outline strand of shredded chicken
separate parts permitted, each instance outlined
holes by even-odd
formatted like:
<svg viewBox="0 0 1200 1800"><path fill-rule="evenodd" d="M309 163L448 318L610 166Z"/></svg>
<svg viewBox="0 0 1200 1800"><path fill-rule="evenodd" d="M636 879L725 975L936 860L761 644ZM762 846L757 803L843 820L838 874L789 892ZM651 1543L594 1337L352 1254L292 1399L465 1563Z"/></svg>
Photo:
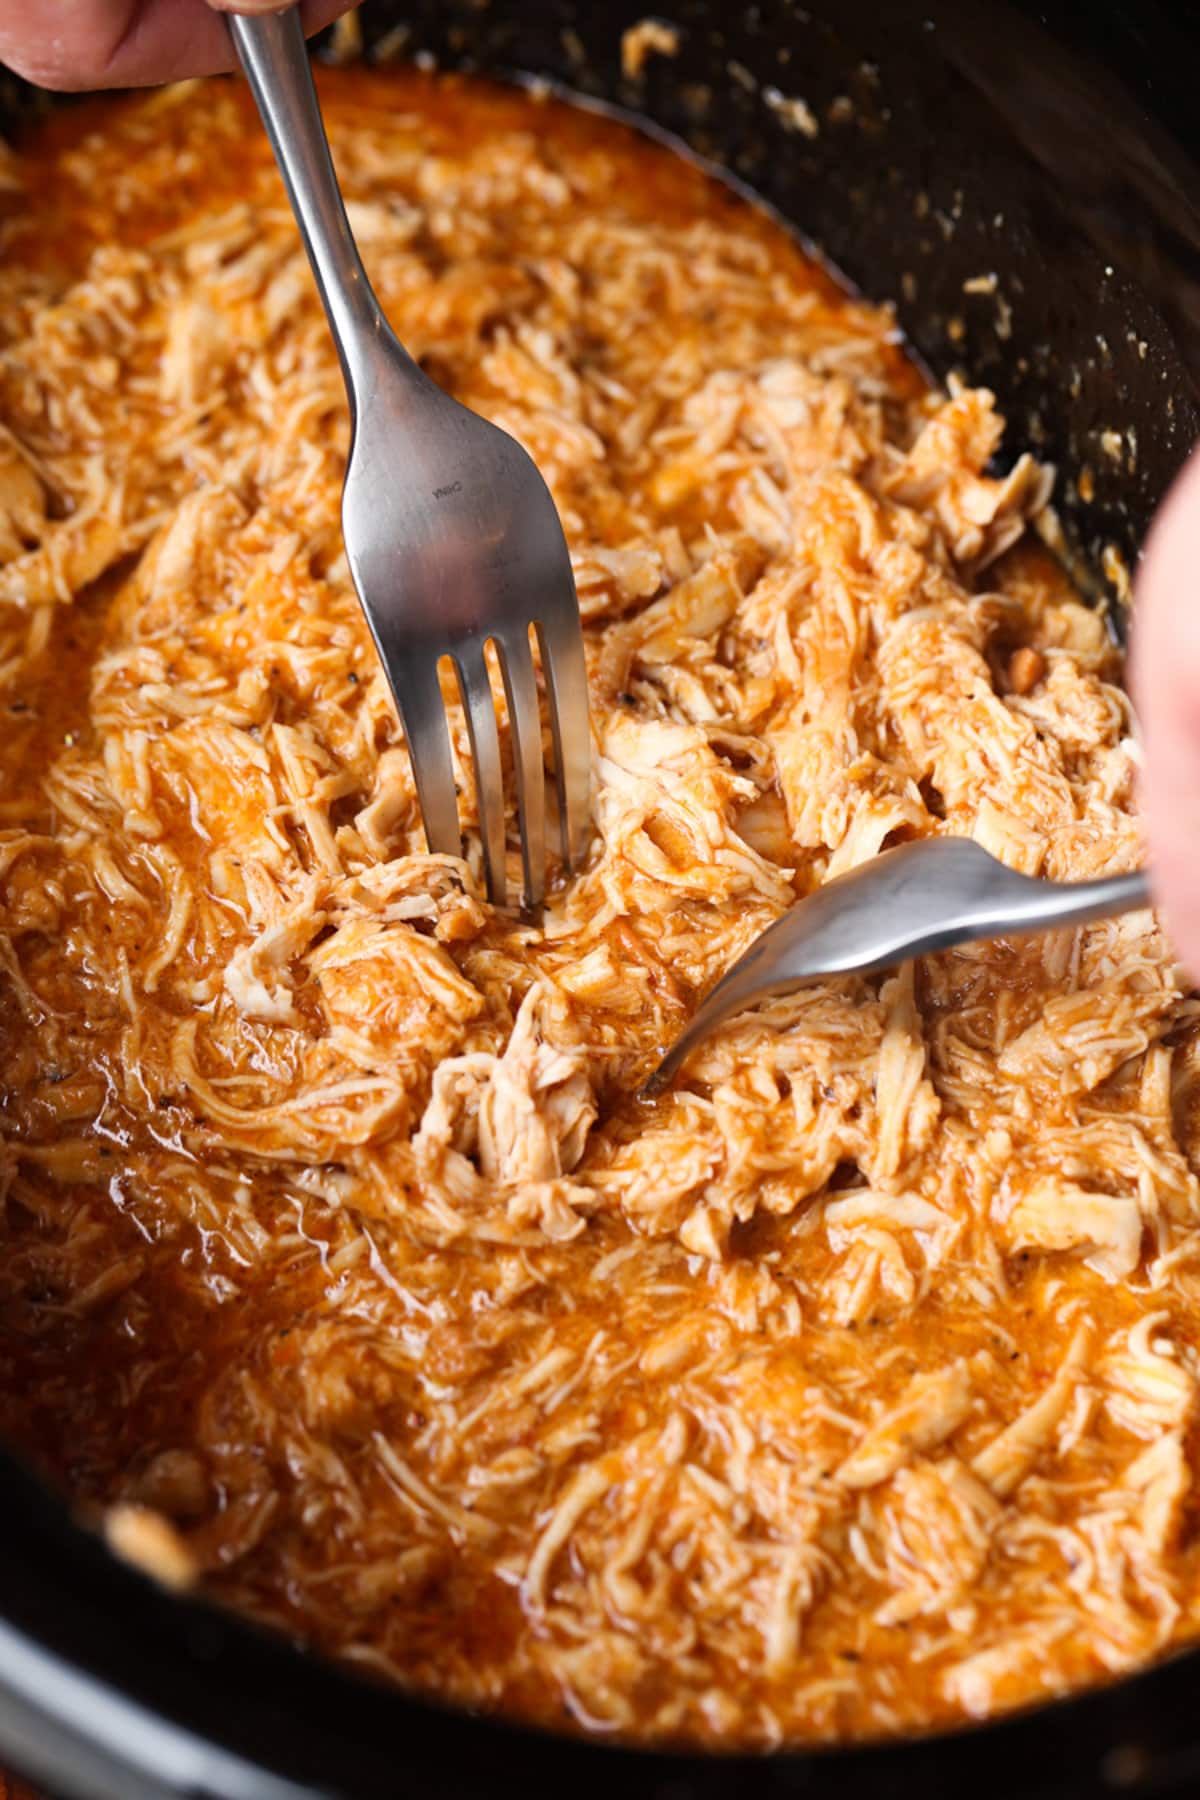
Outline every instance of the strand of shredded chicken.
<svg viewBox="0 0 1200 1800"><path fill-rule="evenodd" d="M827 980L721 1030L652 1107L635 1091L703 993L758 932L815 885L910 837L966 833L1021 871L1070 879L1137 864L1132 724L1106 629L1023 533L1048 500L1053 474L1022 455L995 471L1002 426L987 392L928 393L902 358L888 313L843 298L776 227L696 171L606 122L476 85L342 70L324 83L337 160L367 264L400 335L438 380L521 439L549 477L568 533L587 628L594 718L595 837L585 869L527 923L485 902L465 729L447 685L466 826L465 860L426 854L409 762L339 547L338 500L349 427L338 370L294 229L244 94L221 83L118 101L54 124L2 166L0 300L0 1032L5 1084L0 1422L129 1555L331 1653L459 1702L594 1731L731 1746L864 1736L983 1714L1135 1667L1200 1627L1194 1486L1200 1295L1197 1015L1150 913L1035 940L970 947L875 980Z"/></svg>

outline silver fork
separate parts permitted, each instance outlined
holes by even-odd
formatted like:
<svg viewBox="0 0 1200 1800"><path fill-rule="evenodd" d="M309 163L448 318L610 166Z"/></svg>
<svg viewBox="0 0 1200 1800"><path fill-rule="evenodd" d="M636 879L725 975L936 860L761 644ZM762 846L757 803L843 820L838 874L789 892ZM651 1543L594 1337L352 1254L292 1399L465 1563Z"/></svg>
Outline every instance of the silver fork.
<svg viewBox="0 0 1200 1800"><path fill-rule="evenodd" d="M969 838L928 838L889 850L815 890L764 931L712 990L642 1089L645 1098L662 1091L698 1043L726 1020L761 1001L789 993L809 979L836 974L870 974L914 957L975 940L1026 934L1112 916L1151 905L1147 875L1141 871L1077 883L1056 883L1015 873Z"/></svg>
<svg viewBox="0 0 1200 1800"><path fill-rule="evenodd" d="M587 679L578 606L567 546L551 494L531 459L512 437L456 402L429 379L396 339L370 286L349 226L320 114L297 7L278 14L230 17L230 30L273 149L309 257L339 356L350 403L353 436L343 495L342 524L349 566L407 736L429 850L459 855L462 845L449 737L438 677L439 662L449 656L456 671L469 731L489 896L498 906L506 903L504 792L498 731L485 647L491 641L500 662L512 731L527 908L539 905L545 893L545 781L539 699L529 628L536 629L549 704L563 857L569 869L580 862L588 831L590 744Z"/></svg>

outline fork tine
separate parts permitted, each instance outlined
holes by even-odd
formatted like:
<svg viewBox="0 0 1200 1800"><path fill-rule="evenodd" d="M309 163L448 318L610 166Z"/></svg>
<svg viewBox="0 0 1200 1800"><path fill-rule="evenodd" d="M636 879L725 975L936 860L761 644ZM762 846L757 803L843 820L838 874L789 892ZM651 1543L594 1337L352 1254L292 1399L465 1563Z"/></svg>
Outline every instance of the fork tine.
<svg viewBox="0 0 1200 1800"><path fill-rule="evenodd" d="M484 855L488 896L494 906L503 907L507 901L504 793L494 698L482 644L468 643L454 652L473 754L476 793Z"/></svg>
<svg viewBox="0 0 1200 1800"><path fill-rule="evenodd" d="M553 737L563 857L569 870L575 871L582 861L588 839L590 764L591 754L587 670L581 633L576 618L557 618L553 613L537 626L545 678Z"/></svg>
<svg viewBox="0 0 1200 1800"><path fill-rule="evenodd" d="M545 781L538 693L528 632L520 631L506 635L499 643L504 681L513 733L524 872L524 906L530 910L540 906L544 900L545 874Z"/></svg>
<svg viewBox="0 0 1200 1800"><path fill-rule="evenodd" d="M389 659L386 665L393 677L393 689L409 749L429 852L461 856L462 844L448 729L441 693L436 661L406 661L397 676L397 659Z"/></svg>

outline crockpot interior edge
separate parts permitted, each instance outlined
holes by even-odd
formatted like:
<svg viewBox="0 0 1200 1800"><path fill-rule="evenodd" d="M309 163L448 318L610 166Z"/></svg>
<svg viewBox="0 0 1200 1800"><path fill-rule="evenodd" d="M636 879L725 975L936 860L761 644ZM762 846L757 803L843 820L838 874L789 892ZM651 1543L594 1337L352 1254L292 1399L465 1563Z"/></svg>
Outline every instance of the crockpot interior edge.
<svg viewBox="0 0 1200 1800"><path fill-rule="evenodd" d="M1008 451L1033 448L1060 468L1056 499L1068 541L1097 589L1120 599L1153 510L1200 429L1192 370L1200 368L1200 223L1187 195L1197 189L1185 87L1200 35L1154 4L1041 7L995 4L764 0L737 10L693 0L666 0L657 13L679 26L678 54L650 56L637 82L621 74L620 34L649 10L629 0L594 8L568 1L368 0L361 17L367 52L403 27L405 52L498 74L531 73L647 118L754 189L870 297L893 299L910 342L939 377L958 371L995 389L1009 422ZM520 1788L686 1800L722 1794L870 1796L936 1787L983 1796L1191 1791L1200 1773L1200 1727L1193 1720L1197 1657L1187 1655L1112 1688L948 1736L828 1753L730 1759L625 1751L460 1716L351 1677L198 1602L172 1599L114 1561L25 1470L0 1455L0 1751L66 1797L300 1800L303 1795L500 1795ZM0 91L0 123L15 128L37 100L13 83ZM815 137L790 128L779 98L802 97L817 117Z"/></svg>
<svg viewBox="0 0 1200 1800"><path fill-rule="evenodd" d="M1054 498L1076 573L1094 593L1120 602L1155 506L1200 431L1194 371L1200 372L1200 219L1187 151L1113 76L1103 53L1159 91L1196 50L1160 6L1096 5L1081 30L1073 7L1022 7L975 0L937 6L913 0L830 0L814 5L775 0L735 9L677 0L662 9L679 34L674 55L650 54L636 79L622 72L621 33L649 10L636 0L595 7L569 0L541 0L531 9L471 0L373 0L362 12L365 48L396 43L443 66L544 75L572 91L624 109L682 140L762 198L866 296L893 301L909 344L939 379L960 374L995 390L1009 425L1002 457L1030 449L1060 470ZM811 136L790 123L786 101L803 99L818 129ZM1179 130L1183 97L1171 81L1163 106ZM1075 24L1066 38L1048 33L1034 18Z"/></svg>

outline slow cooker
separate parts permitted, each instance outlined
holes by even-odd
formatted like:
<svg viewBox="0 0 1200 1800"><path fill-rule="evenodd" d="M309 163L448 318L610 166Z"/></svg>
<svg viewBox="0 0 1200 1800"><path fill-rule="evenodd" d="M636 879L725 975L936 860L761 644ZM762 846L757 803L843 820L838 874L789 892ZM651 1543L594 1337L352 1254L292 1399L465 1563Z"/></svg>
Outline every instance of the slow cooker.
<svg viewBox="0 0 1200 1800"><path fill-rule="evenodd" d="M1200 431L1200 176L1195 91L1200 12L1151 0L1095 0L1091 6L889 0L751 0L740 8L666 0L657 15L678 29L676 54L651 56L635 78L622 72L621 33L647 15L639 0L587 7L572 0L368 0L360 13L364 56L383 40L424 61L515 79L537 78L676 140L768 205L854 287L893 303L912 350L940 381L961 374L996 391L1014 452L1027 447L1057 466L1058 551L1121 633L1140 544L1155 508ZM1187 1794L1200 1786L1200 1649L1115 1685L946 1735L752 1758L660 1753L550 1735L445 1710L336 1668L199 1601L170 1596L121 1564L23 1466L0 1454L0 1756L62 1795L85 1800L366 1800L540 1792L664 1800L937 1792L1003 1796ZM49 101L12 79L0 89L0 119L11 132ZM822 126L814 136L797 129L788 96L801 95Z"/></svg>

